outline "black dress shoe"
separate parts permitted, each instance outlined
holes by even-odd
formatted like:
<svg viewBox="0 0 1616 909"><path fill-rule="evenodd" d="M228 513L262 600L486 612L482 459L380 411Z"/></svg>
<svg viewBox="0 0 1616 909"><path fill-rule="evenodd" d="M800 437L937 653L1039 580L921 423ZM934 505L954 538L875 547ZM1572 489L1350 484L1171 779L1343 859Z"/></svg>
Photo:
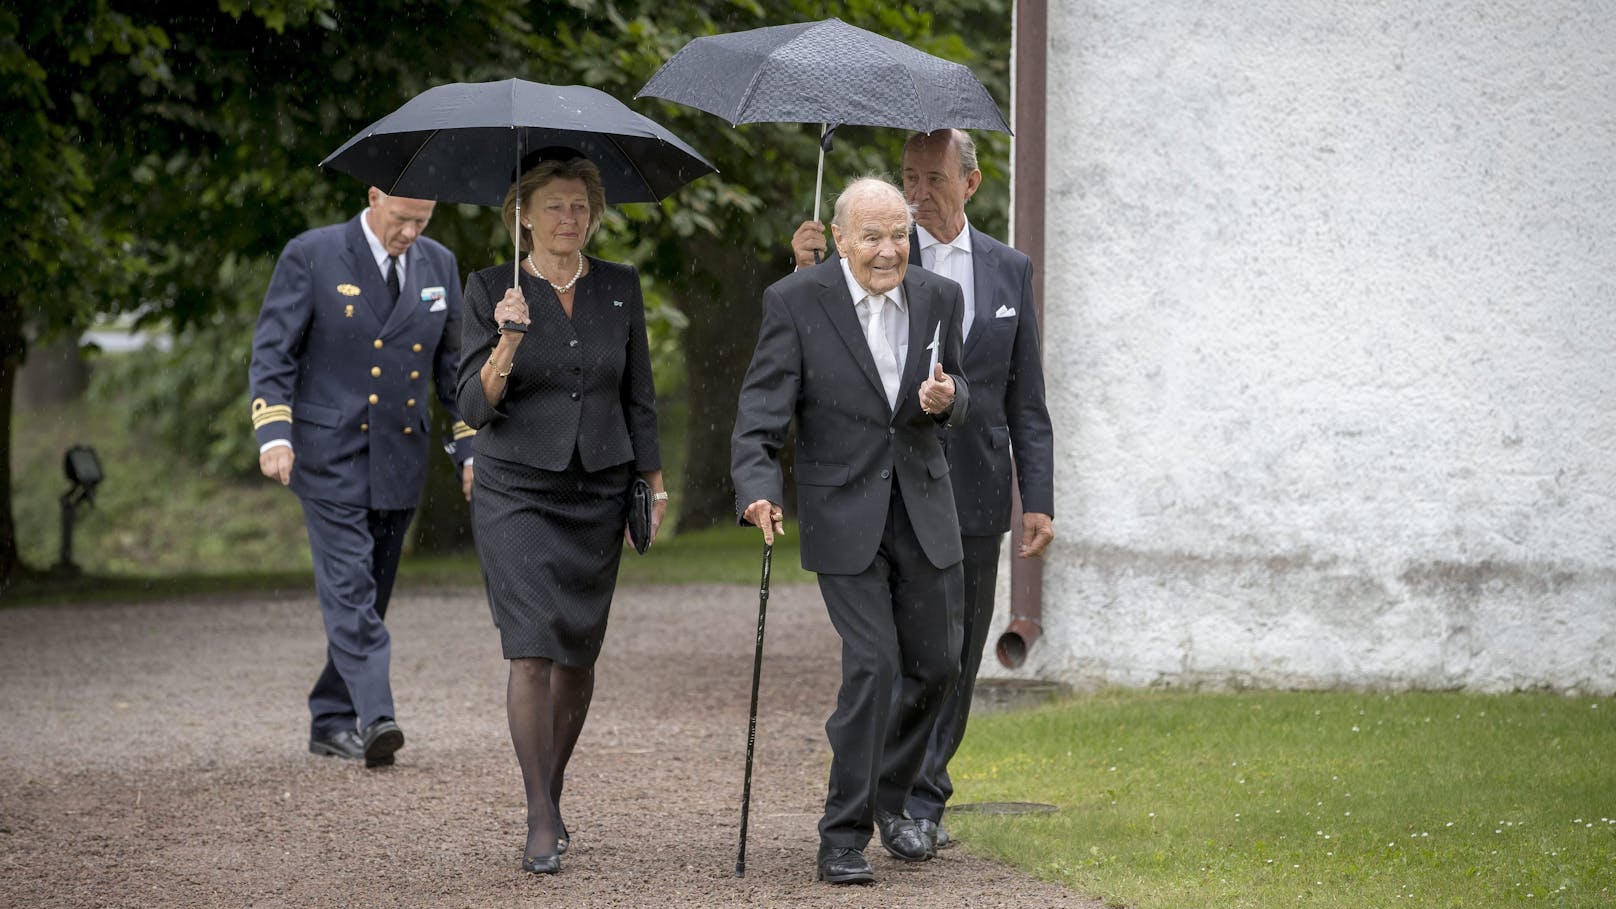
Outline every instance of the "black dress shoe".
<svg viewBox="0 0 1616 909"><path fill-rule="evenodd" d="M394 755L404 744L404 734L396 722L390 718L384 717L373 722L365 728L363 735L363 754L367 768L393 765Z"/></svg>
<svg viewBox="0 0 1616 909"><path fill-rule="evenodd" d="M557 874L560 869L559 854L542 855L524 859L522 865L523 871L535 874Z"/></svg>
<svg viewBox="0 0 1616 909"><path fill-rule="evenodd" d="M948 831L939 824L936 827L933 837L934 850L939 850L951 847L956 845L957 841L952 838Z"/></svg>
<svg viewBox="0 0 1616 909"><path fill-rule="evenodd" d="M816 861L816 879L835 884L866 884L874 881L873 870L860 850L849 848L836 848L822 845L819 849Z"/></svg>
<svg viewBox="0 0 1616 909"><path fill-rule="evenodd" d="M326 733L312 733L309 742L309 751L315 755L333 756L345 759L357 760L363 756L364 748L362 741L356 732L350 729Z"/></svg>
<svg viewBox="0 0 1616 909"><path fill-rule="evenodd" d="M934 854L938 846L938 833L940 828L937 823L929 819L921 818L914 821L923 840Z"/></svg>
<svg viewBox="0 0 1616 909"><path fill-rule="evenodd" d="M917 823L900 815L878 813L875 820L878 827L883 848L893 857L903 861L914 862L926 861L933 857L933 851L929 842L922 834Z"/></svg>

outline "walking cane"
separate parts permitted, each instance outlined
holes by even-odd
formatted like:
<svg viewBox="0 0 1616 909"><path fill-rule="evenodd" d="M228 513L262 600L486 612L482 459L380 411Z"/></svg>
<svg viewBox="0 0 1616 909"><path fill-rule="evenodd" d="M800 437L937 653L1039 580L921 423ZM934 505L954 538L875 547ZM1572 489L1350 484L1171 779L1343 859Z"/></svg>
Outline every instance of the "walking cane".
<svg viewBox="0 0 1616 909"><path fill-rule="evenodd" d="M746 842L748 826L750 794L756 733L761 666L767 604L769 593L772 545L765 543L763 555L758 619L752 679L746 756L738 851L735 871L736 877L744 877Z"/></svg>

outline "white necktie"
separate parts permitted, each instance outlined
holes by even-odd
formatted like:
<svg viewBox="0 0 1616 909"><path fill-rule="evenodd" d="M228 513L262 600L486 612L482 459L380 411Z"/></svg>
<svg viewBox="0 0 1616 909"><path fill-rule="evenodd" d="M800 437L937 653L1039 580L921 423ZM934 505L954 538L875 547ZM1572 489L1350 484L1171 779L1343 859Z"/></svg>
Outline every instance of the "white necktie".
<svg viewBox="0 0 1616 909"><path fill-rule="evenodd" d="M885 295L870 295L865 298L868 316L865 326L865 336L884 387L889 404L895 411L900 380L897 360L886 330L883 314L888 301Z"/></svg>

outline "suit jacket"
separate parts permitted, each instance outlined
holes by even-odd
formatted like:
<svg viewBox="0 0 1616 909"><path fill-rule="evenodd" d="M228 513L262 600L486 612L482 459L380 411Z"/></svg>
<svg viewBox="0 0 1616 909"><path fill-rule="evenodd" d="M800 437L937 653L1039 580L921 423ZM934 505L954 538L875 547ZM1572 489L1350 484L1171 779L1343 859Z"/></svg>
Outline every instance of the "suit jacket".
<svg viewBox="0 0 1616 909"><path fill-rule="evenodd" d="M360 215L347 222L306 231L288 243L276 264L257 323L249 372L252 417L259 445L274 439L289 439L296 454L289 487L299 496L390 510L414 508L418 504L430 450L428 394L435 392L454 420L456 441L474 434L459 418L454 405L454 380L459 351L461 299L457 261L449 249L426 237L419 238L409 249L399 298L389 313L384 305L388 290L360 226ZM469 456L469 445L447 446L457 466Z"/></svg>
<svg viewBox="0 0 1616 909"><path fill-rule="evenodd" d="M1038 327L1032 285L1033 266L1028 256L972 227L971 233L975 315L971 333L963 345L963 369L972 389L971 413L964 422L945 435L944 444L949 459L962 534L995 536L1010 529L1012 454L1024 511L1053 515L1053 432L1046 404ZM920 264L920 245L916 235L911 242L911 265Z"/></svg>
<svg viewBox="0 0 1616 909"><path fill-rule="evenodd" d="M631 461L638 472L661 469L656 407L640 281L634 267L589 257L590 271L579 282L570 320L541 280L523 273L522 291L530 306L530 327L517 351L501 402L489 404L479 376L499 337L492 310L512 284L514 270L509 263L474 272L467 281L463 347L468 353L460 366L457 397L468 424L479 430L475 442L477 453L553 471L566 470L576 450L584 469L592 472Z"/></svg>
<svg viewBox="0 0 1616 909"><path fill-rule="evenodd" d="M971 394L960 368L963 298L958 284L918 268L909 268L902 284L908 305L909 341L896 410L889 405L839 263L830 261L802 270L770 286L764 293L762 323L755 352L743 381L732 439L732 473L740 512L757 499L780 503L783 495L778 455L791 419L797 420L795 465L803 568L823 574L856 574L873 563L885 527L894 481L928 560L939 569L961 561L962 550L949 467L936 431L941 420L953 425L967 417ZM941 325L939 361L957 386L950 413L936 418L921 411L917 392L931 362L928 344Z"/></svg>

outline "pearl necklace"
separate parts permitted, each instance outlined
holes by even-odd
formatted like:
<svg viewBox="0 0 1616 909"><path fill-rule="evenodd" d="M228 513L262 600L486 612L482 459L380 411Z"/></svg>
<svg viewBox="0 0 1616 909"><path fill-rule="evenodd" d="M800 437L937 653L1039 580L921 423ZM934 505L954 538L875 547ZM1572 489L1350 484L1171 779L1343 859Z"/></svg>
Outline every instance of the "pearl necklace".
<svg viewBox="0 0 1616 909"><path fill-rule="evenodd" d="M583 273L584 265L584 259L581 252L577 253L578 261L577 268L572 278L563 285L557 285L549 281L537 267L530 252L526 257L526 262L536 275L546 280L558 295L571 291Z"/></svg>

